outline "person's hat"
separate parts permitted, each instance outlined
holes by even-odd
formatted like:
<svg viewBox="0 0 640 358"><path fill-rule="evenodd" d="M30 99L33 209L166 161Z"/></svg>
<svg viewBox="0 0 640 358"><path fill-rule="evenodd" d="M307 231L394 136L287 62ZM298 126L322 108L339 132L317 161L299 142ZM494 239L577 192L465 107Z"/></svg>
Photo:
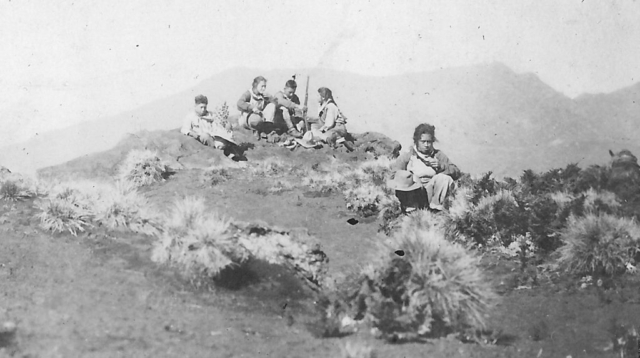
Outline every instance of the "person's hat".
<svg viewBox="0 0 640 358"><path fill-rule="evenodd" d="M300 145L306 148L316 148L319 144L318 142L314 140L314 137L310 130L303 135L302 139L297 139L296 137L295 141Z"/></svg>
<svg viewBox="0 0 640 358"><path fill-rule="evenodd" d="M232 133L228 132L220 131L214 135L214 139L219 140L220 140L231 143L231 144L238 145L234 140L232 137Z"/></svg>
<svg viewBox="0 0 640 358"><path fill-rule="evenodd" d="M405 191L412 191L421 188L422 184L414 181L414 175L410 171L402 170L398 170L395 174L393 179L387 181L387 186L394 190Z"/></svg>

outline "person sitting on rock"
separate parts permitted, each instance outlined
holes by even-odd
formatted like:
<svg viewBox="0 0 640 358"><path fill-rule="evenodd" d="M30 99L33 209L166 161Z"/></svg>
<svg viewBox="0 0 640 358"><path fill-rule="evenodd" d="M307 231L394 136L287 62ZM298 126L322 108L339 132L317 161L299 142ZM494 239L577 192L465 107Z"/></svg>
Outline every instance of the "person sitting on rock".
<svg viewBox="0 0 640 358"><path fill-rule="evenodd" d="M297 88L297 83L292 79L286 82L285 87L282 91L277 92L274 96L277 103L277 108L275 112L274 120L275 126L285 126L288 134L295 138L302 138L301 130L303 130L305 123L301 115L305 107L301 105L298 97L295 93Z"/></svg>
<svg viewBox="0 0 640 358"><path fill-rule="evenodd" d="M322 87L318 89L319 114L317 121L314 126L318 130L313 132L323 141L333 147L341 143L351 151L353 150L353 144L349 141L347 141L348 133L346 127L346 118L341 112L332 96L332 91L328 88Z"/></svg>
<svg viewBox="0 0 640 358"><path fill-rule="evenodd" d="M234 149L237 145L233 139L233 134L230 123L223 119L217 118L207 109L208 103L208 98L202 94L195 97L195 106L193 111L189 111L184 120L180 131L183 134L194 138L203 144L214 148L224 150L224 154L232 159L238 155Z"/></svg>
<svg viewBox="0 0 640 358"><path fill-rule="evenodd" d="M266 93L267 80L262 76L258 76L253 81L252 88L242 94L237 103L237 107L241 114L239 121L241 126L247 129L252 129L256 139L267 138L267 134L271 131L269 124L273 122L276 106L275 98L270 97Z"/></svg>
<svg viewBox="0 0 640 358"><path fill-rule="evenodd" d="M415 209L428 208L433 211L441 211L445 209L444 205L447 198L454 186L454 181L460 177L460 171L441 150L435 149L433 145L436 140L435 133L435 126L423 122L415 128L413 136L414 146L410 148L409 152L402 154L392 163L391 168L394 172L394 181L399 182L407 178L396 178L396 176L406 176L409 172L413 177L413 182L421 184L416 190L410 183L405 186L405 190L396 190L396 195L400 201L404 211Z"/></svg>

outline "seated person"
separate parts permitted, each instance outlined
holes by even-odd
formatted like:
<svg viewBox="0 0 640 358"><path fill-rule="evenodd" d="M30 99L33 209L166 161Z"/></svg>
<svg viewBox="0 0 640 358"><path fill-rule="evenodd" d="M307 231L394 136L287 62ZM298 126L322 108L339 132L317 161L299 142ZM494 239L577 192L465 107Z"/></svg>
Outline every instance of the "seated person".
<svg viewBox="0 0 640 358"><path fill-rule="evenodd" d="M275 99L270 97L265 93L267 81L264 77L258 76L253 81L252 88L242 94L237 103L237 107L241 114L238 124L247 129L252 129L256 139L266 138L271 129L268 123L273 121L276 108Z"/></svg>
<svg viewBox="0 0 640 358"><path fill-rule="evenodd" d="M400 155L390 167L395 172L394 180L401 180L395 177L410 172L413 176L413 181L422 185L414 190L396 191L396 195L400 201L404 212L414 209L428 208L433 211L441 211L445 209L444 204L454 185L454 180L460 178L460 170L448 158L444 153L434 148L433 144L436 140L434 126L423 122L415 128L413 137L414 145L409 152Z"/></svg>
<svg viewBox="0 0 640 358"><path fill-rule="evenodd" d="M216 118L211 112L207 110L208 100L206 96L202 95L195 96L195 104L194 111L190 111L186 116L181 127L181 133L195 138L203 144L218 149L223 149L226 156L228 156L233 159L236 155L234 148L236 145L233 139L233 134L230 123Z"/></svg>
<svg viewBox="0 0 640 358"><path fill-rule="evenodd" d="M288 80L283 90L276 93L274 97L277 103L277 108L275 112L274 120L275 126L285 126L288 134L296 138L302 138L302 133L300 132L304 126L304 120L301 116L302 112L305 108L300 102L299 97L295 94L297 87L297 83L293 80ZM296 111L298 111L298 115L296 115Z"/></svg>
<svg viewBox="0 0 640 358"><path fill-rule="evenodd" d="M346 127L346 118L339 109L333 98L331 90L325 87L318 88L318 101L320 105L319 112L319 116L316 124L315 122L311 129L318 129L314 132L314 136L318 136L321 140L334 147L338 144L343 143L349 150L353 150L353 144L346 140L348 133Z"/></svg>

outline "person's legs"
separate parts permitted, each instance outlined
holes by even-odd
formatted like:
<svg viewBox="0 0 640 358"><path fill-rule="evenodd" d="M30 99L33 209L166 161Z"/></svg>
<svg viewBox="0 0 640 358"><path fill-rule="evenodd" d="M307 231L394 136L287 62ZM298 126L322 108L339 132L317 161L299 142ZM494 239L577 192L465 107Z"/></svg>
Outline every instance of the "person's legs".
<svg viewBox="0 0 640 358"><path fill-rule="evenodd" d="M248 119L248 123L250 127L250 128L254 130L254 134L258 140L261 138L261 134L264 130L264 121L261 115L259 114L253 113L249 115Z"/></svg>
<svg viewBox="0 0 640 358"><path fill-rule="evenodd" d="M426 184L426 190L428 198L429 208L433 210L437 210L441 211L444 210L444 204L448 194L453 189L454 181L449 175L443 174L437 174Z"/></svg>
<svg viewBox="0 0 640 358"><path fill-rule="evenodd" d="M274 103L270 103L263 109L262 113L263 119L265 122L269 122L273 123L276 111L276 106Z"/></svg>

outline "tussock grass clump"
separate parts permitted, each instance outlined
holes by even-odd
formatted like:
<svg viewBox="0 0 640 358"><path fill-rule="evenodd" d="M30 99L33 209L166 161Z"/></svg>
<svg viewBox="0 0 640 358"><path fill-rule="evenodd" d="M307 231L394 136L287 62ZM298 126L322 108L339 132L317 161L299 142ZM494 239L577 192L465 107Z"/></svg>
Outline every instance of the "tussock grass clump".
<svg viewBox="0 0 640 358"><path fill-rule="evenodd" d="M137 233L142 233L148 235L154 235L159 227L157 214L150 209L150 205L145 197L136 191L134 184L130 182L118 182L114 183L83 181L75 181L55 184L51 185L46 196L35 204L40 210L41 227L56 232L68 231L74 235L92 224L105 227L112 230L120 230L127 229Z"/></svg>
<svg viewBox="0 0 640 358"><path fill-rule="evenodd" d="M153 248L152 257L153 262L169 264L180 267L183 272L196 283L200 278L215 276L223 269L237 262L243 261L246 257L246 252L236 245L234 238L229 230L230 222L216 213L205 213L204 199L190 197L176 202L171 215L163 232Z"/></svg>
<svg viewBox="0 0 640 358"><path fill-rule="evenodd" d="M387 235L389 235L398 228L401 221L401 217L402 213L400 201L398 199L395 195L383 197L379 204L378 220L380 221L379 232L383 232Z"/></svg>
<svg viewBox="0 0 640 358"><path fill-rule="evenodd" d="M0 189L0 199L8 201L18 201L26 199L32 197L34 194L27 189L19 185L15 181L7 180L1 184Z"/></svg>
<svg viewBox="0 0 640 358"><path fill-rule="evenodd" d="M481 329L485 327L485 315L494 298L494 294L479 267L479 259L473 255L460 245L446 241L443 227L435 221L430 222L419 217L421 213L410 215L403 223L399 232L386 244L387 252L404 251L404 256L394 255L386 260L386 264L367 275L372 289L381 295L382 300L373 305L376 325L383 333L394 334L411 331L416 333L437 336L452 331L459 331L471 328Z"/></svg>
<svg viewBox="0 0 640 358"><path fill-rule="evenodd" d="M284 176L290 174L294 171L300 169L290 163L285 161L278 157L268 157L263 160L252 163L249 167L249 171L252 176L267 177L279 177Z"/></svg>
<svg viewBox="0 0 640 358"><path fill-rule="evenodd" d="M208 279L215 277L225 268L243 263L249 259L256 259L284 266L306 282L314 283L316 290L325 278L327 257L318 246L312 243L308 235L295 234L258 225L234 223L216 213L207 212L204 199L189 197L177 201L162 233L154 246L152 260L156 262L176 266L194 283L199 284Z"/></svg>
<svg viewBox="0 0 640 358"><path fill-rule="evenodd" d="M167 173L167 168L158 156L157 152L146 150L131 150L128 154L120 166L117 175L117 180L130 182L136 187L148 185L163 180L163 175Z"/></svg>
<svg viewBox="0 0 640 358"><path fill-rule="evenodd" d="M102 187L94 193L93 203L92 208L95 213L94 220L97 224L104 226L110 229L122 229L127 228L136 233L142 233L151 236L157 233L159 227L157 214L149 209L150 206L148 200L137 192L135 187L129 182L118 182L113 185L106 185Z"/></svg>
<svg viewBox="0 0 640 358"><path fill-rule="evenodd" d="M460 245L449 241L445 237L445 219L424 210L405 216L398 231L388 240L380 246L380 256L377 262L364 268L360 275L342 286L343 291L338 293L339 299L329 304L325 303L327 315L344 320L345 313L354 319L368 321L375 327L382 337L392 341L412 340L421 337L441 337L453 332L460 333L484 328L486 314L497 297L479 268L479 259Z"/></svg>
<svg viewBox="0 0 640 358"><path fill-rule="evenodd" d="M558 262L559 266L566 272L580 274L602 274L611 275L625 272L627 263L635 264L640 258L640 227L635 220L613 216L608 214L597 214L589 213L582 217L570 216L566 227L560 235L564 245L558 250L560 255Z"/></svg>
<svg viewBox="0 0 640 358"><path fill-rule="evenodd" d="M62 232L67 231L76 237L78 232L84 232L86 228L91 226L93 215L86 197L76 190L67 187L57 192L50 193L48 199L42 199L35 203L40 212L37 216L41 222L41 226L43 229L55 232Z"/></svg>
<svg viewBox="0 0 640 358"><path fill-rule="evenodd" d="M350 187L343 192L347 203L347 208L357 212L366 217L374 215L377 213L382 202L388 197L393 195L389 190L381 186L378 186L371 183L364 183L356 187Z"/></svg>

